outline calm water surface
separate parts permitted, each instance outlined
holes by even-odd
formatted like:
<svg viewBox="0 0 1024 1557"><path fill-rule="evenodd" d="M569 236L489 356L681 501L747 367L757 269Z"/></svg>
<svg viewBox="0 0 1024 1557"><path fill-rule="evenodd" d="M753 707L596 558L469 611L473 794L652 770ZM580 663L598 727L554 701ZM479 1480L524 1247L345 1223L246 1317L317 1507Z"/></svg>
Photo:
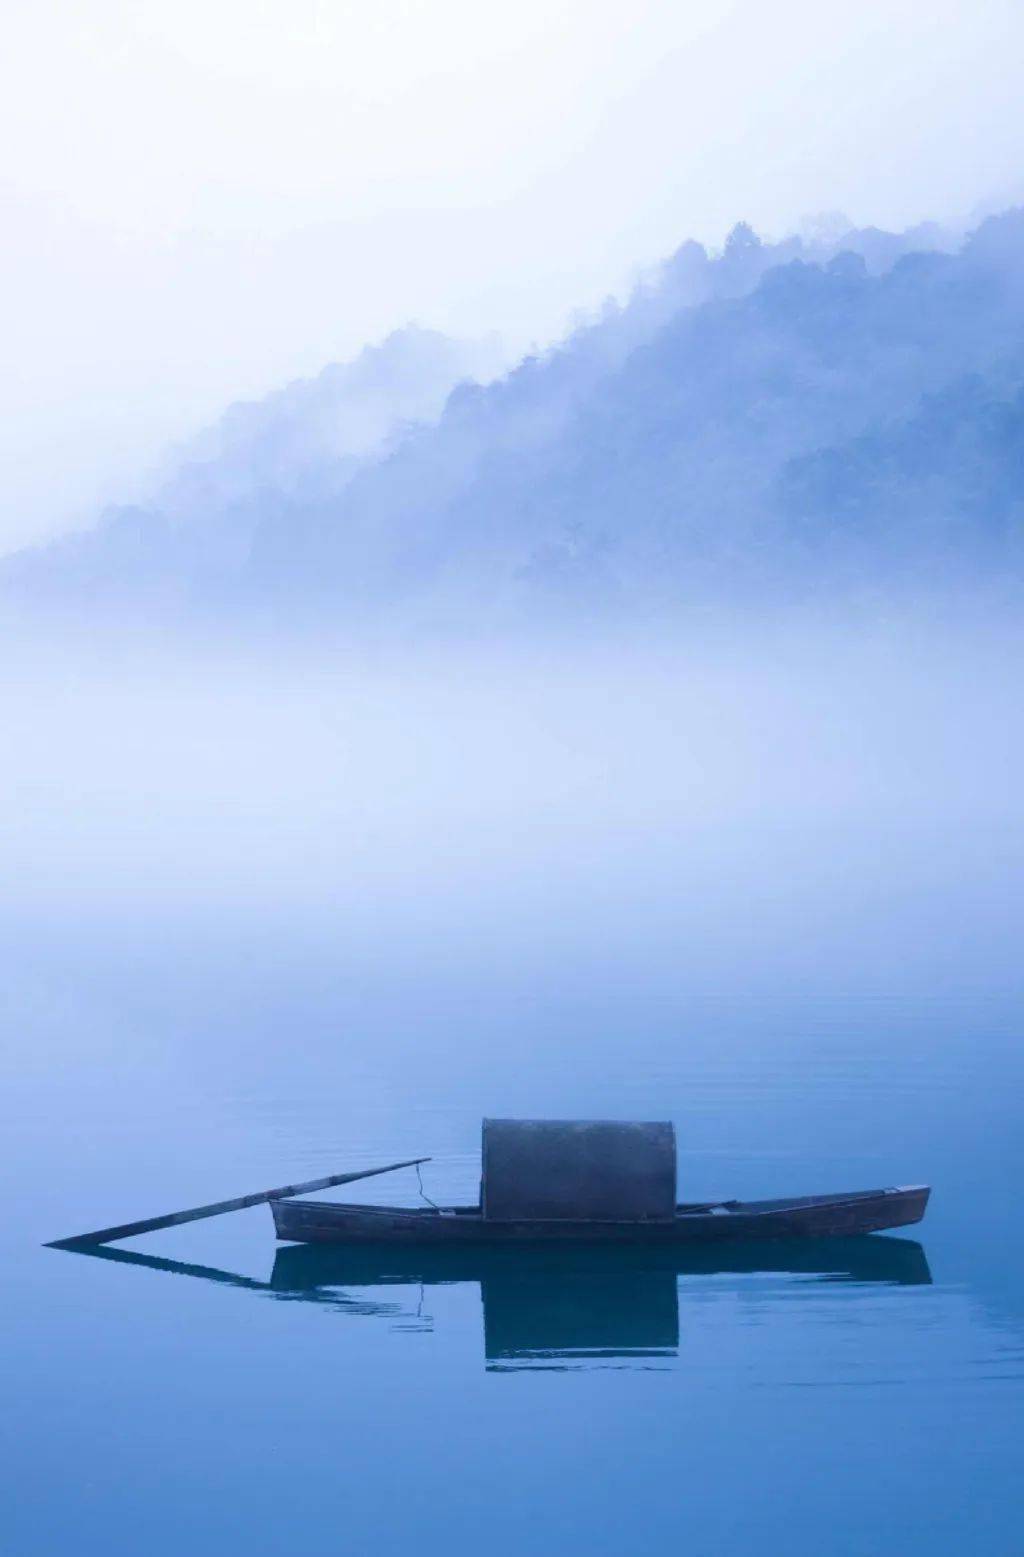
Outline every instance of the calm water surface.
<svg viewBox="0 0 1024 1557"><path fill-rule="evenodd" d="M1018 1554L1024 1319L1020 882L1024 871L1019 636L900 635L883 623L843 640L764 639L714 657L606 654L598 661L383 666L149 665L130 652L86 675L77 653L1 685L0 930L4 1184L4 1549L16 1557L204 1557L212 1553L505 1554ZM645 1257L484 1261L452 1269L413 1258L357 1259L276 1248L267 1208L151 1236L99 1258L41 1248L43 1240L304 1178L429 1154L423 1187L434 1200L476 1200L481 1115L674 1119L683 1198L760 1197L928 1181L935 1191L923 1226L861 1247L739 1249L678 1263ZM418 1199L413 1173L361 1185L366 1200Z"/></svg>
<svg viewBox="0 0 1024 1557"><path fill-rule="evenodd" d="M52 936L46 958L14 957L8 981L12 1125L3 1145L14 1222L7 1235L6 1548L14 1553L552 1552L851 1553L1018 1552L1024 1265L1019 1187L1020 1003L1009 997L686 994L665 966L638 984L596 964L488 976L487 968L353 966L281 938L224 946L193 931L96 927ZM929 1219L906 1237L801 1250L783 1245L676 1261L645 1257L477 1261L452 1270L409 1255L378 1260L275 1246L267 1209L140 1239L101 1259L39 1248L40 1239L278 1182L425 1153L424 1187L435 1200L476 1198L479 1118L486 1113L674 1118L683 1195L770 1195L925 1180L935 1184ZM414 1175L363 1185L366 1200L417 1199Z"/></svg>

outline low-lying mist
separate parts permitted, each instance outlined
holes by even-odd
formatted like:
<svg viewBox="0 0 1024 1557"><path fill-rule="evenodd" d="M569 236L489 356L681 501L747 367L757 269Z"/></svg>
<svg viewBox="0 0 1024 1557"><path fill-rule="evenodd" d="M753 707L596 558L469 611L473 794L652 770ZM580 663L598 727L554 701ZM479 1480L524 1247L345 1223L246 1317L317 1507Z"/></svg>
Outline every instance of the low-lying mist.
<svg viewBox="0 0 1024 1557"><path fill-rule="evenodd" d="M698 990L770 985L855 988L1004 986L1017 980L1023 743L1018 715L1023 636L1015 626L902 615L882 621L751 620L746 627L646 640L378 651L347 649L88 652L78 645L25 656L0 693L6 741L0 788L8 930L40 960L73 929L107 963L161 955L161 928L190 940L196 956L248 958L264 968L299 944L343 974L456 968L480 983L552 968L584 983L655 977Z"/></svg>

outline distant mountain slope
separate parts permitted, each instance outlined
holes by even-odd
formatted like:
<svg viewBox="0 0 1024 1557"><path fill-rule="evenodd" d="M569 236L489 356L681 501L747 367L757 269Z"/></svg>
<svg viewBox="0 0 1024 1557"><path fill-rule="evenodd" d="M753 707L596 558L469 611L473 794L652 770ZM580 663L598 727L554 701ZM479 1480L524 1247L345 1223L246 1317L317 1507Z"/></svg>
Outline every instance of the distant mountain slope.
<svg viewBox="0 0 1024 1557"><path fill-rule="evenodd" d="M613 368L570 399L558 401L555 388L572 374L573 341L546 360L529 362L495 385L454 393L436 430L402 444L390 458L359 474L329 513L294 513L260 527L253 564L279 586L289 579L296 599L320 593L351 608L410 589L450 598L466 587L489 599L537 588L616 596L674 592L704 578L768 574L799 562L804 533L790 530L783 474L793 461L914 413L924 397L963 375L1006 372L1006 358L1024 328L1024 218L1013 215L989 222L956 254L908 254L882 276L870 276L862 257L846 250L823 266L797 261L767 269L752 293L678 311ZM801 525L831 525L827 489L801 508Z"/></svg>
<svg viewBox="0 0 1024 1557"><path fill-rule="evenodd" d="M846 442L791 461L781 473L778 491L780 506L816 550L835 548L863 555L883 548L919 553L923 546L937 556L965 553L1017 561L1024 559L1024 346L1017 361L989 380L973 373L938 393L924 396L916 413Z"/></svg>
<svg viewBox="0 0 1024 1557"><path fill-rule="evenodd" d="M252 537L261 520L285 503L321 502L337 497L359 466L384 454L407 427L436 421L453 386L464 379L493 377L503 366L498 341L456 342L436 332L408 326L362 352L349 363L328 365L314 378L298 380L259 401L236 403L207 432L167 456L165 474L147 504L107 509L96 527L7 560L4 571L31 591L74 594L79 587L130 600L137 591L180 598L197 585L237 575L247 564Z"/></svg>
<svg viewBox="0 0 1024 1557"><path fill-rule="evenodd" d="M5 576L26 594L132 603L154 601L230 611L271 600L285 617L342 620L407 607L459 617L539 600L555 607L678 599L709 584L726 589L825 568L857 535L864 567L886 569L899 549L936 547L951 558L1017 566L1013 538L1021 494L1019 390L1024 380L1024 212L986 220L955 252L937 228L897 235L867 232L766 246L741 223L717 258L688 243L627 301L492 383L473 382L460 349L422 330L402 332L347 365L230 414L182 461L150 508L113 514L94 532L8 563Z"/></svg>
<svg viewBox="0 0 1024 1557"><path fill-rule="evenodd" d="M464 379L488 380L504 367L499 342L466 343L410 325L363 351L350 363L328 365L314 378L298 380L258 401L233 404L216 425L170 457L170 474L153 501L167 514L183 519L212 516L226 504L250 499L269 489L299 496L326 481L340 490L348 473L364 460L376 456L409 424L436 421L453 386Z"/></svg>

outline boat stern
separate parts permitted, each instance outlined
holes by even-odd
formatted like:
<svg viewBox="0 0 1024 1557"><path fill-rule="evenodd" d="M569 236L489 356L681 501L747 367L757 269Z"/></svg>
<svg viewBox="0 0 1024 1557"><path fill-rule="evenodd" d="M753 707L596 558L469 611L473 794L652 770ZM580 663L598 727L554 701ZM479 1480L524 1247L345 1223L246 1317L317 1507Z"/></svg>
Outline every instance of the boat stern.
<svg viewBox="0 0 1024 1557"><path fill-rule="evenodd" d="M910 1225L921 1221L925 1214L932 1187L925 1185L904 1185L886 1189L879 1203L877 1226L872 1230L882 1230Z"/></svg>

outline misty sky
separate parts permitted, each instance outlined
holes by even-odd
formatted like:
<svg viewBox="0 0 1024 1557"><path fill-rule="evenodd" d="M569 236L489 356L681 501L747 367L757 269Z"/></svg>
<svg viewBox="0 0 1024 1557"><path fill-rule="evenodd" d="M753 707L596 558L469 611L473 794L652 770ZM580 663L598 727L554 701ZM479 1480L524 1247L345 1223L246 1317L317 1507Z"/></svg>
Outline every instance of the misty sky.
<svg viewBox="0 0 1024 1557"><path fill-rule="evenodd" d="M165 444L203 426L230 400L267 391L413 319L461 335L500 330L512 351L561 333L575 308L593 306L690 235L715 244L739 217L776 236L813 213L841 209L854 223L903 227L924 217L960 221L980 204L1007 204L1020 195L1024 118L1018 105L1024 9L1013 0L862 0L858 5L718 0L516 0L375 0L374 5L262 0L39 0L8 10L0 72L0 189L6 210L1 296L7 362L0 392L0 546L9 547L88 519L99 501L131 497Z"/></svg>

